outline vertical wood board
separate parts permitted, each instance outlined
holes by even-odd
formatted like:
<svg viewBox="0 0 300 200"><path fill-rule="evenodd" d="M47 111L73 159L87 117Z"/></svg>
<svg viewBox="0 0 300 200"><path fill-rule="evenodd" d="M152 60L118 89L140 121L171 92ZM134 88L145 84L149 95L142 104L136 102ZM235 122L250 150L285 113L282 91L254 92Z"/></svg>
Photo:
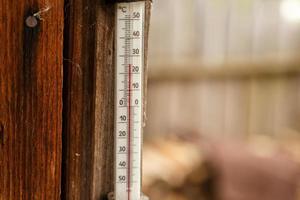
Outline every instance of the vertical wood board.
<svg viewBox="0 0 300 200"><path fill-rule="evenodd" d="M63 0L48 1L42 0L7 1L3 0L0 3L0 42L1 46L0 53L0 200L52 200L60 198L61 152L62 102L62 78L63 24ZM26 17L30 17L26 23Z"/></svg>

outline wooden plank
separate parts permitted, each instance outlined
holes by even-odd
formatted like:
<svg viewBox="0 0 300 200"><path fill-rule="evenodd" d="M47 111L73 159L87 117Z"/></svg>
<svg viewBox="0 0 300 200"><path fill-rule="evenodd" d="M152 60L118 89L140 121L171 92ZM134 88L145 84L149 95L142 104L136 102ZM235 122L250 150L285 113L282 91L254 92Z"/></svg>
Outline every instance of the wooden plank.
<svg viewBox="0 0 300 200"><path fill-rule="evenodd" d="M199 94L198 98L199 106L198 108L200 113L199 116L199 127L200 133L209 137L219 138L224 136L224 128L225 118L224 120L225 112L225 101L224 103L225 97L225 89L223 81L217 81L205 80L198 83L198 90Z"/></svg>
<svg viewBox="0 0 300 200"><path fill-rule="evenodd" d="M193 83L187 83L183 84L179 82L173 82L169 83L165 82L160 84L149 84L149 93L148 97L149 101L148 108L148 114L149 116L147 126L145 132L147 133L145 134L146 140L150 139L154 136L181 134L189 133L198 131L200 133L200 121L199 123L200 113L199 104L200 100L199 93L201 93L198 85Z"/></svg>
<svg viewBox="0 0 300 200"><path fill-rule="evenodd" d="M294 69L298 70L300 68L296 57L291 63L283 62L278 58L279 52L279 25L278 20L280 16L279 10L280 6L280 1L273 1L255 0L254 4L255 14L253 32L253 60L264 58L271 54L275 55L273 62L279 61L277 65L265 65L268 63L265 63L261 66L265 68L269 67L274 72L276 73L275 66L279 66L278 68L280 73L272 79L266 79L266 77L252 77L250 80L250 95L249 118L249 136L255 134L260 134L273 135L275 130L275 107L277 98L276 93L278 83L283 74L293 76L300 73L293 71ZM289 73L283 73L279 70L287 71ZM271 32L273 34L267 34Z"/></svg>
<svg viewBox="0 0 300 200"><path fill-rule="evenodd" d="M247 1L231 0L229 4L228 25L227 52L227 56L226 60L233 60L237 58L244 59L251 58L252 52L253 36L254 18L255 12L254 7L255 1Z"/></svg>
<svg viewBox="0 0 300 200"><path fill-rule="evenodd" d="M96 200L104 198L108 193L113 191L114 169L114 102L114 56L113 58L114 52L114 20L113 16L115 15L114 10L114 6L113 4L108 7L102 3L101 7L98 10L97 21L100 22L97 26L97 30L96 65L97 66L96 73L96 93L95 114L94 145L93 156L94 164L92 169L94 178L93 177L92 194L91 199Z"/></svg>
<svg viewBox="0 0 300 200"><path fill-rule="evenodd" d="M0 165L0 200L52 200L60 198L61 156L62 99L62 78L63 8L63 0L8 1L0 0L0 42L1 46L0 53Z"/></svg>
<svg viewBox="0 0 300 200"><path fill-rule="evenodd" d="M274 55L278 56L279 45L278 44L279 35L280 13L280 1L274 1L254 0L253 4L254 8L254 12L253 31L252 55L253 59L261 59L273 54Z"/></svg>
<svg viewBox="0 0 300 200"><path fill-rule="evenodd" d="M225 114L224 119L225 123L224 132L227 138L229 137L233 139L244 139L247 137L249 122L250 91L250 87L249 80L239 80L234 79L234 80L226 80L225 99L225 106L224 104Z"/></svg>
<svg viewBox="0 0 300 200"><path fill-rule="evenodd" d="M153 82L174 81L198 81L204 79L239 79L262 78L260 77L269 78L274 78L284 75L292 76L300 74L300 60L294 57L287 59L277 59L272 56L270 58L259 61L253 62L255 61L244 60L228 62L217 66L213 67L202 65L195 61L187 61L185 65L171 65L173 66L172 70L166 68L162 66L151 66L151 70L149 72L149 81ZM189 67L183 68L183 66L191 66ZM164 65L168 65L167 63Z"/></svg>
<svg viewBox="0 0 300 200"><path fill-rule="evenodd" d="M62 199L91 199L96 200L104 198L109 192L113 191L114 141L114 58L114 24L115 8L114 1L98 0L68 0L66 4L67 13L65 17L67 25L65 31L65 37L69 39L65 41L66 50L65 53L65 79L64 92L65 96L64 137L63 174L63 186ZM147 23L144 25L148 34L150 7L150 0L147 4ZM147 41L144 48L147 48Z"/></svg>
<svg viewBox="0 0 300 200"><path fill-rule="evenodd" d="M252 79L250 85L250 101L249 124L249 136L255 134L267 135L271 135L274 133L275 111L275 100L277 100L276 93L276 83L279 79L270 80L262 79Z"/></svg>
<svg viewBox="0 0 300 200"><path fill-rule="evenodd" d="M262 71L262 72L253 73L252 68L256 67L257 70L259 66L251 65L246 62L246 64L241 63L237 65L224 64L223 70L226 71L229 78L224 80L225 87L224 110L224 133L226 138L239 139L243 139L247 136L249 120L249 108L250 86L248 77L255 76L261 76L266 70L264 69L271 66L264 66ZM227 51L226 60L227 62L239 58L239 60L250 60L252 52L253 35L254 13L255 13L254 6L255 1L248 1L230 0L229 20L228 25ZM235 75L230 76L226 68L233 70L233 66L236 71L236 72L231 73ZM247 67L246 70L243 68Z"/></svg>
<svg viewBox="0 0 300 200"><path fill-rule="evenodd" d="M283 77L274 83L275 93L276 98L274 100L274 134L276 138L285 137L294 133L298 133L300 131L299 124L299 93L297 92L299 89L299 75L294 77ZM279 38L278 39L278 57L280 58L287 55L291 52L299 52L300 46L299 39L300 27L299 27L293 23L289 23L282 15L280 19L278 34Z"/></svg>
<svg viewBox="0 0 300 200"><path fill-rule="evenodd" d="M94 119L95 85L95 72L96 68L95 63L96 56L95 52L96 40L95 42L96 28L96 8L99 6L96 0L80 1L82 0L71 0L66 2L65 9L66 9L65 24L64 65L64 111L63 134L63 154L62 199L91 199L92 170L93 162L92 158L94 135Z"/></svg>
<svg viewBox="0 0 300 200"><path fill-rule="evenodd" d="M151 29L150 33L151 37L149 39L150 45L152 45L149 50L149 57L154 58L149 60L149 65L154 66L152 61L156 61L158 63L166 59L173 60L172 53L177 50L173 47L174 39L174 31L169 31L172 26L175 22L173 19L176 13L174 7L173 0L164 0L162 1L156 1L153 5L153 11L152 13L154 17L151 20ZM168 65L163 67L169 67Z"/></svg>
<svg viewBox="0 0 300 200"><path fill-rule="evenodd" d="M227 42L229 15L229 5L226 1L210 0L204 0L204 7L205 5L203 20L204 20L203 25L203 38L200 39L203 40L201 54L202 62L210 65L210 67L217 67L225 61L226 57L227 46Z"/></svg>
<svg viewBox="0 0 300 200"><path fill-rule="evenodd" d="M299 76L294 78L286 77L278 80L274 84L275 92L274 97L275 95L274 104L274 132L275 136L280 137L293 133L298 133L300 129L299 128L299 110L300 112L299 105L299 94L297 91L299 87Z"/></svg>
<svg viewBox="0 0 300 200"><path fill-rule="evenodd" d="M154 135L163 134L168 133L171 119L174 116L170 116L171 112L171 108L175 108L174 104L176 104L176 99L171 101L172 98L176 97L174 90L174 86L171 84L151 84L152 85L149 85L148 99L149 97L148 110L148 116L146 130L145 129L146 134L145 135L146 139L151 137Z"/></svg>

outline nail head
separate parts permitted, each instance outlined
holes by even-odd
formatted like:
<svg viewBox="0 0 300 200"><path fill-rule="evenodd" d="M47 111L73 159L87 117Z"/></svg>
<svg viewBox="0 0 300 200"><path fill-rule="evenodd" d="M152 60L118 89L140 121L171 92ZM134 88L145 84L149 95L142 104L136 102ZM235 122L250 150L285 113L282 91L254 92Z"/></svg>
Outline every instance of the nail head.
<svg viewBox="0 0 300 200"><path fill-rule="evenodd" d="M28 27L33 28L37 26L38 25L38 21L36 17L32 16L29 16L27 17L25 22Z"/></svg>

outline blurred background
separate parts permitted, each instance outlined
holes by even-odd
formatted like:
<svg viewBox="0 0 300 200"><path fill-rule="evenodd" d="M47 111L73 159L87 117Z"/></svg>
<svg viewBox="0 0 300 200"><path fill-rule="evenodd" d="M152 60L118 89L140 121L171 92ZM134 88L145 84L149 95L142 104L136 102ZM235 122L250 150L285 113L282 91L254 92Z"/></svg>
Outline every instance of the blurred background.
<svg viewBox="0 0 300 200"><path fill-rule="evenodd" d="M287 200L300 199L299 180L300 140L300 0L155 0L150 31L148 100L147 105L147 125L145 131L144 176L144 191L154 200L224 199L229 200Z"/></svg>

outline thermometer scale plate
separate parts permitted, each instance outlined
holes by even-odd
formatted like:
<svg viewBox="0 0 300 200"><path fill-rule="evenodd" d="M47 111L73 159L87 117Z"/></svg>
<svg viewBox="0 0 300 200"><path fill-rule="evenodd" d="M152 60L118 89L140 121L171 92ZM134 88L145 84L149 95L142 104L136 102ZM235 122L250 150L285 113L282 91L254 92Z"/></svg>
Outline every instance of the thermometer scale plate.
<svg viewBox="0 0 300 200"><path fill-rule="evenodd" d="M115 116L115 187L114 196L116 200L141 200L141 169L142 131L143 83L144 61L144 31L145 9L145 2L139 1L140 2L122 3L117 3L117 8L115 41L116 49L115 61L116 65L115 75L116 85L115 91L116 95L115 102L116 107Z"/></svg>

